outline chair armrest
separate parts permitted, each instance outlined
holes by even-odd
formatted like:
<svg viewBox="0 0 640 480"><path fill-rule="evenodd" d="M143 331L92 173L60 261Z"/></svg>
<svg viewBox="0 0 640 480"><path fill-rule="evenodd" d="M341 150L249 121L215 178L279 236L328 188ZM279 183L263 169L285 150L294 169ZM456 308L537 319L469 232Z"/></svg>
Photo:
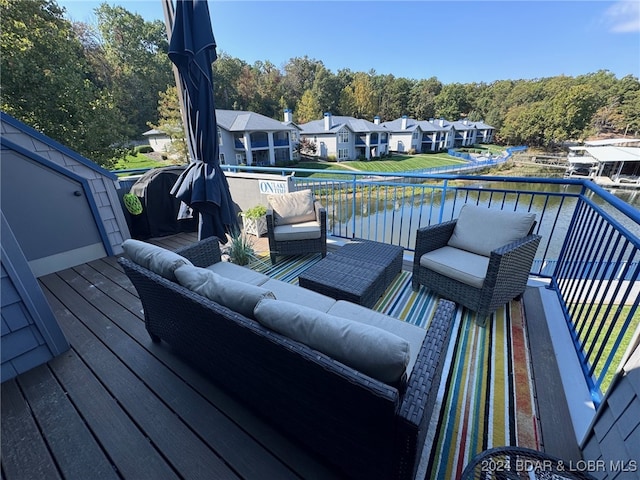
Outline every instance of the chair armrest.
<svg viewBox="0 0 640 480"><path fill-rule="evenodd" d="M498 282L503 281L514 285L521 284L525 285L527 280L540 242L542 237L538 235L532 234L492 251L491 254L487 274L483 288L493 288Z"/></svg>
<svg viewBox="0 0 640 480"><path fill-rule="evenodd" d="M316 200L314 203L314 208L316 216L316 221L318 221L321 227L321 231L322 237L326 237L326 227L327 229L326 220L326 210L319 201Z"/></svg>
<svg viewBox="0 0 640 480"><path fill-rule="evenodd" d="M209 237L198 242L183 248L177 250L176 252L191 261L195 266L202 267L207 267L221 261L221 254L219 240L217 237Z"/></svg>
<svg viewBox="0 0 640 480"><path fill-rule="evenodd" d="M269 239L270 245L274 244L275 240L274 233L275 223L275 219L274 212L272 208L268 208L267 211L266 216L267 230L267 234Z"/></svg>
<svg viewBox="0 0 640 480"><path fill-rule="evenodd" d="M457 220L454 220L421 228L416 231L416 240L414 258L414 266L419 264L420 258L423 254L437 249L446 246L454 230Z"/></svg>

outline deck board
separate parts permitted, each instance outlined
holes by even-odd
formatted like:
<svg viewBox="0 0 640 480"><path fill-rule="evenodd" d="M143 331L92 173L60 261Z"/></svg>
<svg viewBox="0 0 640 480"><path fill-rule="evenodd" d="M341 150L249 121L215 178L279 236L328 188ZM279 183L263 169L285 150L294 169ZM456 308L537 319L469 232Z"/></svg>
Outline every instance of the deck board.
<svg viewBox="0 0 640 480"><path fill-rule="evenodd" d="M3 478L12 479L39 480L44 478L55 479L61 478L55 465L53 458L48 450L30 410L28 403L21 392L15 379L3 383L1 388L2 414L1 430L2 444L1 453ZM11 415L6 414L11 411Z"/></svg>
<svg viewBox="0 0 640 480"><path fill-rule="evenodd" d="M247 478L295 478L330 479L339 477L331 469L223 392L203 375L173 354L168 344L153 344L144 326L142 308L136 292L113 256L42 277L39 282L72 348L48 363L2 385L2 478L9 480L28 478L150 478ZM173 242L172 249L194 240L188 235Z"/></svg>

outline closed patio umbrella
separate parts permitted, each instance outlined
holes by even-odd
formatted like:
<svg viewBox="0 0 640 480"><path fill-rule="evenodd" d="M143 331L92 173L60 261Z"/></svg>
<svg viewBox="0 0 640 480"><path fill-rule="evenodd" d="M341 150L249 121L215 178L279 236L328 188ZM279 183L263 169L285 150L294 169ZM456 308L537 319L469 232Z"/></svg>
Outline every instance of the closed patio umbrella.
<svg viewBox="0 0 640 480"><path fill-rule="evenodd" d="M238 229L238 223L226 178L219 165L219 154L217 126L213 93L212 62L216 60L216 46L213 34L207 0L178 0L171 30L168 56L176 66L180 83L179 88L183 97L187 135L191 162L172 188L171 193L187 205L200 214L199 239L215 236L225 243L227 234Z"/></svg>

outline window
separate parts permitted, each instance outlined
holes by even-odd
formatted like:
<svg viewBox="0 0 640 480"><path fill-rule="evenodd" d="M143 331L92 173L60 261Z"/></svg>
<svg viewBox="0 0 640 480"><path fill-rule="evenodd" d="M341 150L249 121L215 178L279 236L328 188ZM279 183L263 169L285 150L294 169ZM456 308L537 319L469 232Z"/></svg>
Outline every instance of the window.
<svg viewBox="0 0 640 480"><path fill-rule="evenodd" d="M338 150L338 159L343 160L348 159L349 157L349 149L347 148L343 148Z"/></svg>
<svg viewBox="0 0 640 480"><path fill-rule="evenodd" d="M219 163L222 165L226 164L225 160L225 156L224 153L219 153Z"/></svg>
<svg viewBox="0 0 640 480"><path fill-rule="evenodd" d="M418 139L418 135L419 135L418 131L414 131L413 134L412 138L414 139Z"/></svg>
<svg viewBox="0 0 640 480"><path fill-rule="evenodd" d="M338 133L338 143L348 143L349 141L349 132L346 130L340 130Z"/></svg>
<svg viewBox="0 0 640 480"><path fill-rule="evenodd" d="M217 131L218 137L218 143L221 147L223 144L223 140L221 131L218 127Z"/></svg>

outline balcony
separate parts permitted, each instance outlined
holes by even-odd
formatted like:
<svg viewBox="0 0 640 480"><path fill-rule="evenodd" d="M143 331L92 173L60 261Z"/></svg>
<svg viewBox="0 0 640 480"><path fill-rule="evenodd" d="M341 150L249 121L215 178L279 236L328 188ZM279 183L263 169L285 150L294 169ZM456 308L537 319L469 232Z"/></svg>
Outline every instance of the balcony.
<svg viewBox="0 0 640 480"><path fill-rule="evenodd" d="M564 456L579 455L578 444L587 435L596 409L602 405L620 364L638 339L638 289L640 270L640 212L599 187L585 181L442 175L361 175L348 172L329 178L296 178L297 189L311 188L327 209L333 249L355 236L404 246L408 263L411 257L416 228L456 218L462 203L474 203L503 209L535 211L537 215L536 233L544 237L532 272L528 294L501 313L495 327L483 330L475 327L464 310L459 311L457 354L450 357L449 381L460 389L443 390L443 412L434 424L437 434L433 449L424 454L421 472L432 478L453 478L475 453L494 445L516 444L539 448ZM205 475L210 478L336 478L340 475L282 435L264 419L256 417L161 345L151 344L142 321L143 315L137 295L112 256L43 277L40 283L73 349L49 363L2 385L2 478L51 477L178 478ZM423 293L396 290L379 306L418 316L430 301ZM511 367L526 365L530 354L535 395L513 387L524 372ZM154 241L173 250L196 240L194 235L183 234ZM561 390L570 360L579 373L571 379L581 388L552 397ZM572 346L558 366L550 346L565 340ZM489 358L504 363L486 370L470 367ZM505 376L504 389L487 392L485 385L495 385L498 373ZM560 378L552 377L549 365L560 369ZM476 372L488 373L494 380L475 376ZM490 351L503 344L505 354ZM574 404L570 393L583 395ZM488 429L505 422L500 432ZM500 334L512 341L500 343ZM473 400L479 394L487 403ZM446 423L449 412L455 421ZM252 167L253 171L274 171Z"/></svg>

